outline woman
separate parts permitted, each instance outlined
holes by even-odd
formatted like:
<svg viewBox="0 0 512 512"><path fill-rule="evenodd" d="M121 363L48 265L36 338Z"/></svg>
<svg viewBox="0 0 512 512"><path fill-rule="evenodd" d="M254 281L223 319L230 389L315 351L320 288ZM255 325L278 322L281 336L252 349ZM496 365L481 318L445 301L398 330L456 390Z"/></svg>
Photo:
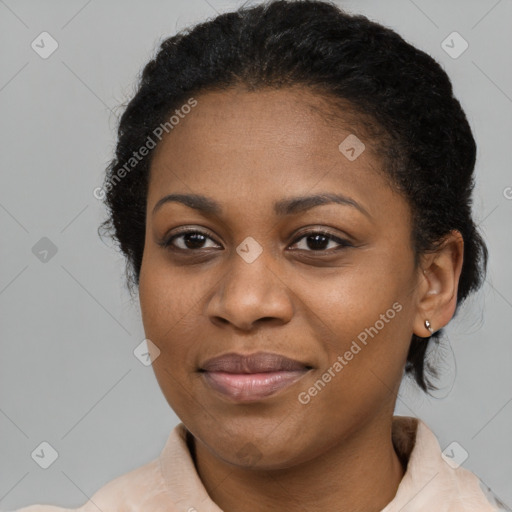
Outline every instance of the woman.
<svg viewBox="0 0 512 512"><path fill-rule="evenodd" d="M419 418L393 416L399 386L405 370L424 392L434 388L425 358L429 343L435 343L466 297L482 285L488 253L470 215L476 147L472 132L446 74L432 58L405 42L394 32L361 16L350 16L328 2L310 1L275 1L220 16L164 41L156 58L146 65L136 94L120 120L117 148L101 191L111 215L102 227L111 230L129 264L129 285L138 291L150 358L164 396L182 422L172 432L159 458L108 483L77 511L95 511L386 511L484 511L509 510L470 472L462 467L456 450L443 454L434 435ZM20 509L26 512L60 511L65 509L41 505Z"/></svg>

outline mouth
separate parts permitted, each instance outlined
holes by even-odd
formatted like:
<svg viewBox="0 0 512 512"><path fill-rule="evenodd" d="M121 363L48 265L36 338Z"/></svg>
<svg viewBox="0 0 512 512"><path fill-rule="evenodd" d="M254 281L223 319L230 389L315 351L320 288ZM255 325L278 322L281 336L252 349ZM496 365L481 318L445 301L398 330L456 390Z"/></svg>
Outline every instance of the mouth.
<svg viewBox="0 0 512 512"><path fill-rule="evenodd" d="M225 354L209 360L202 364L199 370L206 385L232 401L239 402L251 402L258 401L275 394L279 391L294 384L311 370L312 366L278 354L261 352L256 354L244 355L233 353Z"/></svg>

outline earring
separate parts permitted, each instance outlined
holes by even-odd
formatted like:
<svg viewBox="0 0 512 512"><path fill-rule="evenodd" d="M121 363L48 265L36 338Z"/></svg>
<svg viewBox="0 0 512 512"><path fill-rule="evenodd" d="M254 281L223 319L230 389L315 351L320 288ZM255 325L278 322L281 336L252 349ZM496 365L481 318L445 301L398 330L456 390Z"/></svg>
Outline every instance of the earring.
<svg viewBox="0 0 512 512"><path fill-rule="evenodd" d="M426 329L430 332L431 335L434 334L434 331L429 320L425 320L425 325Z"/></svg>

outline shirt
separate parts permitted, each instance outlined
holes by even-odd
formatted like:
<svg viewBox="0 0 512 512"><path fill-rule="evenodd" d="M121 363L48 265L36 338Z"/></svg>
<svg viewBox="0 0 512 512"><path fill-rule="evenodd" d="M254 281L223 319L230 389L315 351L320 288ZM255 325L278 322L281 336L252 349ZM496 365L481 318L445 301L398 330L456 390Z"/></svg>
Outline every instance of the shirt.
<svg viewBox="0 0 512 512"><path fill-rule="evenodd" d="M405 416L393 416L392 439L396 452L406 468L394 498L381 512L481 512L512 511L496 497L494 493L474 474L456 463L463 453L460 446L448 446L443 453L436 437L423 421L417 418ZM159 457L142 466L113 479L100 489L82 507L71 509L48 505L34 505L22 508L16 512L110 512L223 512L209 496L197 472L187 441L188 432L183 423L179 423L171 432Z"/></svg>

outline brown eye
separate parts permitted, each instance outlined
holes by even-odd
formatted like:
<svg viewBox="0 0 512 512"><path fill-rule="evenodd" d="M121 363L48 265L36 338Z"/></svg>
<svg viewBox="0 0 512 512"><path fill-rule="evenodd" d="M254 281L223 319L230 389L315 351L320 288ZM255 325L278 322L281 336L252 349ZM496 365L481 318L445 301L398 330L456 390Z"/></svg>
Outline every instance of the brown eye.
<svg viewBox="0 0 512 512"><path fill-rule="evenodd" d="M194 250L208 248L204 246L205 242L213 239L203 232L196 230L186 230L174 235L158 244L165 248L188 251L186 250ZM175 243L176 240L180 240L181 246Z"/></svg>
<svg viewBox="0 0 512 512"><path fill-rule="evenodd" d="M351 247L352 245L345 240L339 238L325 231L311 231L300 236L298 241L306 240L304 245L306 246L295 250L304 250L310 252L331 252L332 247L327 250L330 243L333 243L339 247ZM299 242L295 242L296 245Z"/></svg>

